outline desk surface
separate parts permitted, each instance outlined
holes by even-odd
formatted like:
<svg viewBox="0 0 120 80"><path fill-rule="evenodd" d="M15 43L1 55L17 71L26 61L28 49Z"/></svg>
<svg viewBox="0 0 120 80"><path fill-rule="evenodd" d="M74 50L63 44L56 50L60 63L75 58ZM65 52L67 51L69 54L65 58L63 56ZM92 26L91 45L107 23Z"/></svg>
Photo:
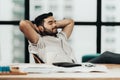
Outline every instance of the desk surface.
<svg viewBox="0 0 120 80"><path fill-rule="evenodd" d="M0 75L0 80L120 80L120 64L103 64L107 66L110 71L106 73L90 72L92 73L50 73L38 74L34 74L20 75Z"/></svg>

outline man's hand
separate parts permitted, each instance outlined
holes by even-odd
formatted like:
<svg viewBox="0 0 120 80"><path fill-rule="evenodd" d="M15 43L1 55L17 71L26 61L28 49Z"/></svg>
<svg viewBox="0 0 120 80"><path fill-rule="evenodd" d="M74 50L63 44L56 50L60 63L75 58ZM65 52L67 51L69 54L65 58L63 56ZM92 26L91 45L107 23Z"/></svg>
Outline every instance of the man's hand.
<svg viewBox="0 0 120 80"><path fill-rule="evenodd" d="M74 25L74 21L71 19L66 19L62 20L56 22L58 28L62 28L63 32L66 33L67 37L68 38L69 38L72 32Z"/></svg>
<svg viewBox="0 0 120 80"><path fill-rule="evenodd" d="M26 21L26 23L30 24L31 27L37 32L39 32L39 30L37 26L35 25L37 24L33 24L31 21L27 20L24 20Z"/></svg>
<svg viewBox="0 0 120 80"><path fill-rule="evenodd" d="M37 24L34 24L34 28L36 32L39 32L39 30L37 26L35 25Z"/></svg>

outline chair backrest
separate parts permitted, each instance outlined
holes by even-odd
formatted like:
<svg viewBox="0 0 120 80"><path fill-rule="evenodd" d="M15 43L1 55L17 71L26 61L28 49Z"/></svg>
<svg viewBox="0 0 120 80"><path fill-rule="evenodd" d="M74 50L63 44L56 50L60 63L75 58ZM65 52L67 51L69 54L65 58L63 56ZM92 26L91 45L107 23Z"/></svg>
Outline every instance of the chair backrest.
<svg viewBox="0 0 120 80"><path fill-rule="evenodd" d="M40 59L40 58L37 54L33 54L33 57L35 61L35 63L44 63L42 59Z"/></svg>

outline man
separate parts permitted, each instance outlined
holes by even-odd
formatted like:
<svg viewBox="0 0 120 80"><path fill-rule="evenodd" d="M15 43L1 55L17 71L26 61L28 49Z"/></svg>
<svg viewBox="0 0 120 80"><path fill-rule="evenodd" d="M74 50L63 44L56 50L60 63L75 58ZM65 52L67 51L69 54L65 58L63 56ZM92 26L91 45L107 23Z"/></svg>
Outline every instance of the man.
<svg viewBox="0 0 120 80"><path fill-rule="evenodd" d="M33 24L29 21L28 20L24 20L20 21L20 29L24 34L27 39L28 39L29 43L29 52L32 53L36 54L41 58L44 63L49 63L49 64L57 62L68 62L75 63L76 61L75 57L72 51L70 46L68 45L67 41L71 34L74 26L74 21L71 19L65 19L58 21L55 20L52 13L50 12L51 13L46 13L39 16L35 18L34 22L36 23L34 24ZM60 29L62 30L58 32L58 29Z"/></svg>

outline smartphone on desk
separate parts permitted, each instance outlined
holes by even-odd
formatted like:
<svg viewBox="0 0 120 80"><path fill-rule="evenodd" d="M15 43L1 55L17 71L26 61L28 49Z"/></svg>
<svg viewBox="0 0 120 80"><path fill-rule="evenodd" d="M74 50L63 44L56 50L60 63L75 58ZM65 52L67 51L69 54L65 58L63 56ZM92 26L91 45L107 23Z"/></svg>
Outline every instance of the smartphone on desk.
<svg viewBox="0 0 120 80"><path fill-rule="evenodd" d="M71 67L82 66L81 64L72 63L68 62L56 62L58 63L53 63L53 65L60 67Z"/></svg>

